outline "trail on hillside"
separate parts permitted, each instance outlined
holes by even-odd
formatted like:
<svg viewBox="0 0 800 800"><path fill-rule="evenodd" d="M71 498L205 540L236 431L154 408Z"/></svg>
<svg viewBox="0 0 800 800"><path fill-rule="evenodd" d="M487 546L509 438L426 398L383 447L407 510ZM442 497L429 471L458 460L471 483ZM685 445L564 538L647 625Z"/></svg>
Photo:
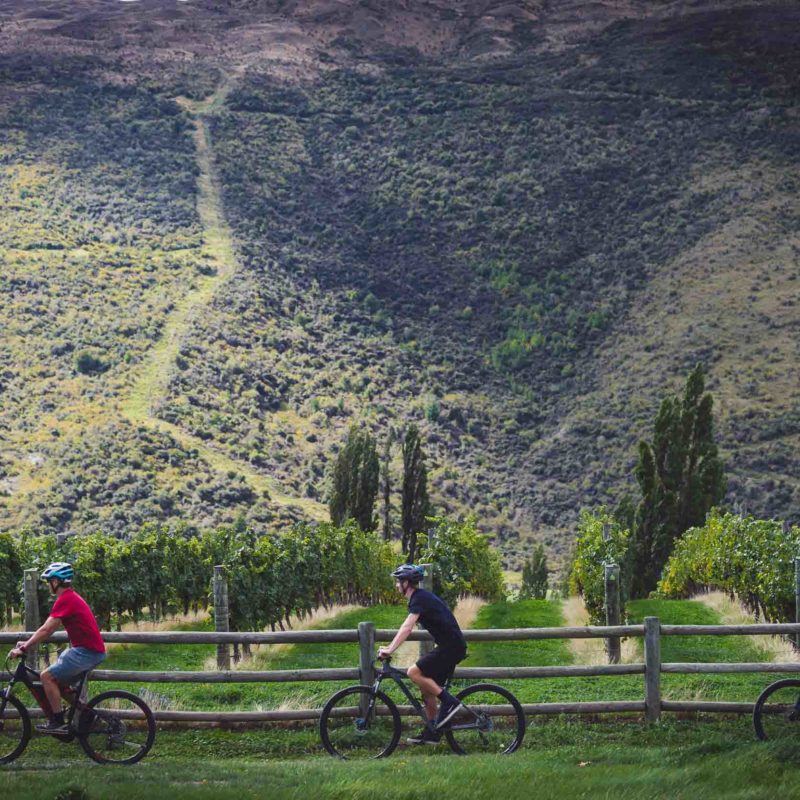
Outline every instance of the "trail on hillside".
<svg viewBox="0 0 800 800"><path fill-rule="evenodd" d="M170 375L181 344L193 320L211 305L218 290L237 270L232 231L226 222L205 116L220 107L244 69L242 65L228 75L214 94L202 101L193 101L179 96L175 101L191 115L194 126L193 134L199 171L197 208L204 232L203 254L213 268L210 275L198 276L196 287L179 301L168 318L161 337L141 366L128 398L121 408L123 415L132 422L149 426L170 435L185 447L196 450L205 461L218 471L234 471L243 476L256 492L267 493L276 504L297 506L309 517L322 520L328 519L324 505L307 498L298 498L285 494L275 481L259 473L246 463L235 459L209 446L205 441L154 415L154 409L167 392Z"/></svg>

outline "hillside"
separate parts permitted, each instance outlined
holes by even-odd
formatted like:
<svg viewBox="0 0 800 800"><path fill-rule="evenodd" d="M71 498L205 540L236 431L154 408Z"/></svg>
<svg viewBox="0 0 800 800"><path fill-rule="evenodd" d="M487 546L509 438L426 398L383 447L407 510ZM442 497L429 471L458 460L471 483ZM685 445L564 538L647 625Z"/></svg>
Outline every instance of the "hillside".
<svg viewBox="0 0 800 800"><path fill-rule="evenodd" d="M201 526L243 515L274 528L302 515L323 516L328 465L349 424L363 421L380 437L414 419L426 435L435 503L451 512L475 511L514 565L532 537L563 554L580 506L614 500L630 489L634 443L648 432L659 401L699 359L707 366L730 480L729 500L756 514L800 520L797 347L800 251L797 7L787 3L523 2L298 2L164 3L54 2L17 6L0 16L0 260L2 499L0 529L123 532L146 519L186 518Z"/></svg>

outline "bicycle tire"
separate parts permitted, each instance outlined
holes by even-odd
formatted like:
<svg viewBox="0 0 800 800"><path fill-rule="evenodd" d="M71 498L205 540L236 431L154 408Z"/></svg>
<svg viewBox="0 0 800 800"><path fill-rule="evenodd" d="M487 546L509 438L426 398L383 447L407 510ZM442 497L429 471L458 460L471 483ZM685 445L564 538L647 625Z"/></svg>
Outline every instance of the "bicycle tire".
<svg viewBox="0 0 800 800"><path fill-rule="evenodd" d="M154 716L145 702L135 694L122 690L110 690L92 697L81 712L78 736L81 745L88 756L98 763L127 765L137 763L149 752L155 739L156 727ZM129 753L127 757L114 757L117 751L122 755ZM136 726L129 724L131 719L135 720Z"/></svg>
<svg viewBox="0 0 800 800"><path fill-rule="evenodd" d="M5 698L6 704L0 717L0 765L10 763L20 756L26 748L32 734L31 722L29 714L23 703L15 695L10 695ZM19 729L6 725L11 720L17 721L15 717L8 717L8 711L10 705L15 709L19 717ZM6 751L6 742L9 747L13 745L13 749Z"/></svg>
<svg viewBox="0 0 800 800"><path fill-rule="evenodd" d="M320 735L326 751L333 756L346 760L383 758L389 756L397 746L401 735L401 721L399 711L395 703L382 691L375 691L372 687L361 685L346 688L334 694L326 703L320 717ZM376 705L377 710L372 720L360 718L358 714L364 701L369 699L385 708Z"/></svg>
<svg viewBox="0 0 800 800"><path fill-rule="evenodd" d="M757 738L764 741L777 739L781 733L796 740L800 740L800 712L797 707L800 702L800 679L784 679L771 684L764 689L756 701L753 712L753 723ZM767 702L772 698L772 704ZM771 705L770 712L766 711ZM784 707L784 711L779 710Z"/></svg>
<svg viewBox="0 0 800 800"><path fill-rule="evenodd" d="M517 750L523 740L526 726L525 714L520 703L510 691L498 685L483 683L470 686L455 695L465 706L443 730L452 751L460 755L475 753L510 754ZM497 702L500 697L507 702ZM503 709L505 713L496 713ZM494 707L490 713L487 709Z"/></svg>

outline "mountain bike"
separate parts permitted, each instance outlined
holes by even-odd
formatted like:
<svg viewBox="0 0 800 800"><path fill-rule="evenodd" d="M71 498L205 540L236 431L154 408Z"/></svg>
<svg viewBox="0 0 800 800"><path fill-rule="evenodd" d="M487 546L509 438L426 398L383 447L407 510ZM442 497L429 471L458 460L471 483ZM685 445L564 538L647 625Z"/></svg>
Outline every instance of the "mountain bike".
<svg viewBox="0 0 800 800"><path fill-rule="evenodd" d="M753 713L753 722L757 737L762 740L776 740L785 739L796 743L800 738L800 679L784 679L773 683L764 689L756 702Z"/></svg>
<svg viewBox="0 0 800 800"><path fill-rule="evenodd" d="M348 760L387 757L396 749L401 737L401 715L397 705L381 688L382 681L390 679L397 685L428 729L434 732L434 723L426 718L423 704L412 694L405 671L390 666L390 658L383 658L372 685L358 685L343 689L333 695L324 706L320 720L320 732L324 748L333 756ZM481 753L511 754L519 747L523 739L526 725L524 711L515 696L503 687L487 683L478 683L465 688L456 695L463 705L456 715L441 730L451 748L456 754Z"/></svg>
<svg viewBox="0 0 800 800"><path fill-rule="evenodd" d="M71 742L76 738L87 755L100 764L132 764L141 760L151 748L154 741L156 730L153 714L145 702L135 695L123 690L105 691L84 702L84 697L90 670L79 675L71 685L61 687L62 696L68 704L65 716L69 731L62 734L44 734L65 742ZM21 755L29 742L32 732L31 718L28 710L20 699L11 692L16 684L24 684L47 716L49 705L40 680L40 673L28 667L22 658L14 671L9 667L10 655L5 659L5 670L10 679L5 689L0 690L0 764L10 763Z"/></svg>

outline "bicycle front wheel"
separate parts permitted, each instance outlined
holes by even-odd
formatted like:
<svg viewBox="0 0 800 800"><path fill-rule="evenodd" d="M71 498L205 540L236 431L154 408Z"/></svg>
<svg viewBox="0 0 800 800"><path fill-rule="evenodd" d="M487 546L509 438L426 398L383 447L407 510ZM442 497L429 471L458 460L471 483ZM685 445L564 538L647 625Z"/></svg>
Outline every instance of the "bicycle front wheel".
<svg viewBox="0 0 800 800"><path fill-rule="evenodd" d="M79 742L90 758L101 764L132 764L138 762L149 752L155 739L156 727L153 715L146 703L137 696L122 690L111 690L91 698L81 713L79 724Z"/></svg>
<svg viewBox="0 0 800 800"><path fill-rule="evenodd" d="M786 740L795 744L800 743L800 679L788 679L774 682L762 692L754 706L753 721L756 734L759 739L774 741Z"/></svg>
<svg viewBox="0 0 800 800"><path fill-rule="evenodd" d="M25 749L31 736L31 723L29 715L23 703L15 696L11 695L5 698L0 698L0 704L5 703L3 710L0 714L0 764L7 764L19 757Z"/></svg>
<svg viewBox="0 0 800 800"><path fill-rule="evenodd" d="M340 691L333 695L323 709L320 720L320 733L324 747L331 755L347 760L354 760L387 757L397 747L401 732L401 722L399 712L393 701L384 693L367 686L354 686Z"/></svg>
<svg viewBox="0 0 800 800"><path fill-rule="evenodd" d="M462 755L476 753L510 754L518 748L524 737L526 723L523 709L512 693L502 687L491 684L476 684L461 691L456 697L463 703L463 707L445 728L445 735L453 751Z"/></svg>

